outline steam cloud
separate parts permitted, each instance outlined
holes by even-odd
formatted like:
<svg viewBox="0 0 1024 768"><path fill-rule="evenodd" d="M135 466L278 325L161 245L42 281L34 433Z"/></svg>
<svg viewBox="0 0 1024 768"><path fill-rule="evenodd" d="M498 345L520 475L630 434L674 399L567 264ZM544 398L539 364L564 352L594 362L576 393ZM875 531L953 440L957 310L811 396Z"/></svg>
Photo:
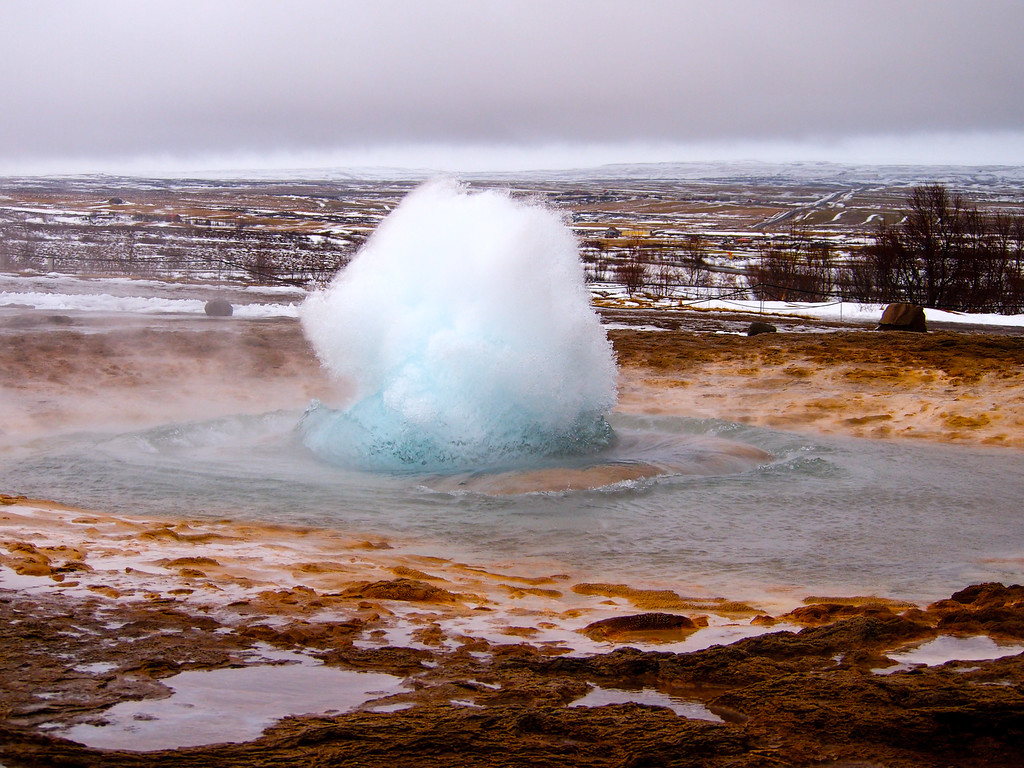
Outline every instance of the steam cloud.
<svg viewBox="0 0 1024 768"><path fill-rule="evenodd" d="M321 362L334 376L354 386L356 394L348 408L334 411L314 402L300 426L308 446L325 459L348 466L377 469L458 469L491 466L543 456L591 452L607 445L613 435L603 417L616 403L616 369L612 348L589 301L575 239L556 213L539 204L518 201L499 191L472 192L453 180L433 180L414 191L389 215L347 268L340 272L329 287L310 296L299 311L303 326Z"/></svg>

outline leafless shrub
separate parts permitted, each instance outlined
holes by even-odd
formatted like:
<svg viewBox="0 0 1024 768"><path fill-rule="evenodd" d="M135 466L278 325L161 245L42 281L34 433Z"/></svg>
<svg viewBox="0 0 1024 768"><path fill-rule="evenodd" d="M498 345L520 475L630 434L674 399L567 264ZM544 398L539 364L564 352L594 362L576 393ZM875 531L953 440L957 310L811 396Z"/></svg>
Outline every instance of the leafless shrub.
<svg viewBox="0 0 1024 768"><path fill-rule="evenodd" d="M882 224L875 233L874 242L865 249L861 260L851 268L851 279L862 299L883 302L903 301L938 308L965 311L1021 312L1024 304L1024 217L1020 214L985 215L957 194L951 195L943 185L916 187L909 197L904 219L897 225Z"/></svg>
<svg viewBox="0 0 1024 768"><path fill-rule="evenodd" d="M650 259L647 246L640 237L635 237L630 241L623 259L615 266L614 271L617 280L626 288L627 292L631 295L640 291L647 285Z"/></svg>
<svg viewBox="0 0 1024 768"><path fill-rule="evenodd" d="M830 297L835 289L835 270L831 247L826 241L813 241L806 232L794 228L786 237L763 241L759 246L760 256L758 263L750 269L750 281L755 298L763 300L822 301Z"/></svg>
<svg viewBox="0 0 1024 768"><path fill-rule="evenodd" d="M707 260L707 245L705 239L700 234L691 234L685 240L683 246L683 267L689 284L695 286L707 286L711 284L711 274Z"/></svg>

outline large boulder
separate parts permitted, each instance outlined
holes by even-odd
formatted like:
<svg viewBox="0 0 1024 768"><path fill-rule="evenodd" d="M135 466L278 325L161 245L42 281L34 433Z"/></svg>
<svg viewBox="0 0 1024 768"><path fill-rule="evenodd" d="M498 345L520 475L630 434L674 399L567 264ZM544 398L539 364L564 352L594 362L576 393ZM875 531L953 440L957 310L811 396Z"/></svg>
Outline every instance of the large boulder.
<svg viewBox="0 0 1024 768"><path fill-rule="evenodd" d="M227 317L233 315L233 307L227 300L218 298L208 301L205 305L205 312L208 316Z"/></svg>
<svg viewBox="0 0 1024 768"><path fill-rule="evenodd" d="M748 336L753 336L766 333L777 333L777 327L767 322L755 321L748 326L747 333Z"/></svg>
<svg viewBox="0 0 1024 768"><path fill-rule="evenodd" d="M893 330L925 333L927 330L924 309L918 305L906 303L891 303L884 310L878 326L878 330Z"/></svg>

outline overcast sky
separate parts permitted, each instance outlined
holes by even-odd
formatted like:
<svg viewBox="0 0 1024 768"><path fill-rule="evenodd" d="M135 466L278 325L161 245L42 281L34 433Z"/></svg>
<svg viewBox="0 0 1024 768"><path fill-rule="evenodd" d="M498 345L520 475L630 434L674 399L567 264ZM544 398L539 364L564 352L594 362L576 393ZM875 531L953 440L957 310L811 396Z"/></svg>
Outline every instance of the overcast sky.
<svg viewBox="0 0 1024 768"><path fill-rule="evenodd" d="M1019 0L776 0L769 2L606 0L363 0L113 1L0 0L0 173L219 167L289 167L349 164L414 165L456 170L575 166L599 162L754 158L1024 164L1024 53L1024 3Z"/></svg>

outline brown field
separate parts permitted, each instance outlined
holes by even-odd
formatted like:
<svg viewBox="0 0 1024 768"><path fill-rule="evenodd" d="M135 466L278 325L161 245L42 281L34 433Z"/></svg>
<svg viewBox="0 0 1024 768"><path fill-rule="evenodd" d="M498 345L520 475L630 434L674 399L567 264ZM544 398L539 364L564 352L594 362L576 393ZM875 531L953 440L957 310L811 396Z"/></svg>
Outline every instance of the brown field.
<svg viewBox="0 0 1024 768"><path fill-rule="evenodd" d="M612 330L610 334L620 365L620 410L717 418L777 428L883 438L911 438L1024 448L1024 341L1023 337L945 332L922 334L884 333L865 330L822 333L776 333L752 337L681 331ZM227 407L254 412L287 407L303 408L314 396L329 401L340 395L324 374L295 320L220 322L213 319L179 320L165 326L116 327L103 320L69 320L71 326L43 318L0 320L0 442L22 434L165 421L185 413L194 418L217 414Z"/></svg>
<svg viewBox="0 0 1024 768"><path fill-rule="evenodd" d="M620 408L632 411L671 411L787 429L883 438L917 438L1024 448L1024 338L945 332L922 334L862 331L798 334L762 334L754 338L669 331L651 333L617 329L611 333L622 369Z"/></svg>

